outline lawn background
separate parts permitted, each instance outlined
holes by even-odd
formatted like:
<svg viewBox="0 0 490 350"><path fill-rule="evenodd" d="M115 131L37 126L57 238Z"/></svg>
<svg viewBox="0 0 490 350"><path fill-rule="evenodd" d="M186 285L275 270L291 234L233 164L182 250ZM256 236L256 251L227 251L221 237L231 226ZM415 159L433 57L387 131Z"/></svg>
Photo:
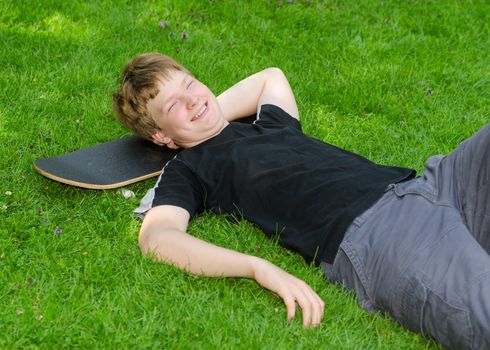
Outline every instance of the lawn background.
<svg viewBox="0 0 490 350"><path fill-rule="evenodd" d="M139 221L130 214L154 179L128 186L137 196L126 201L119 190L101 191L80 189L53 182L36 174L32 165L35 159L65 153L129 134L115 120L111 110L111 98L124 63L139 52L160 51L178 59L217 93L250 74L270 66L278 66L287 74L296 96L305 133L359 153L379 163L422 169L424 160L432 154L448 152L490 120L490 5L485 1L211 1L0 1L0 268L0 348L76 348L375 349L434 349L438 346L380 316L366 314L346 292L325 283L320 271L267 239L252 225L245 222L235 223L211 214L195 219L189 229L194 235L227 247L268 259L308 282L327 303L325 319L318 329L302 329L299 317L288 323L283 302L250 280L197 278L141 257L137 244Z"/></svg>

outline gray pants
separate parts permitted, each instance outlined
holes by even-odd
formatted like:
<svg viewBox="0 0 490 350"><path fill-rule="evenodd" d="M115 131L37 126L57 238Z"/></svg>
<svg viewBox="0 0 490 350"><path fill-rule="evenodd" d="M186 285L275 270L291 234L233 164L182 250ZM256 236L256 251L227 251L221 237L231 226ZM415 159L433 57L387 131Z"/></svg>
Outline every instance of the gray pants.
<svg viewBox="0 0 490 350"><path fill-rule="evenodd" d="M423 175L407 182L391 185L379 201L355 220L349 228L332 265L322 263L326 278L355 291L360 305L368 311L387 313L407 328L434 338L447 348L462 349L490 349L490 124L461 144L450 155L431 157L426 163Z"/></svg>

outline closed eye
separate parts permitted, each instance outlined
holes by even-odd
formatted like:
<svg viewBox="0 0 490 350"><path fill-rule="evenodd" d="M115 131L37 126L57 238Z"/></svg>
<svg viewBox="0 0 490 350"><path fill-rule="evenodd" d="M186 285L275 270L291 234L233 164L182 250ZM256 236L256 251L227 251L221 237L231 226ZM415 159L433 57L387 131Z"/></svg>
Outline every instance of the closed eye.
<svg viewBox="0 0 490 350"><path fill-rule="evenodd" d="M168 112L170 112L170 110L178 103L176 102L175 102L169 107Z"/></svg>
<svg viewBox="0 0 490 350"><path fill-rule="evenodd" d="M191 80L187 85L186 89L189 89L194 82L194 80ZM173 102L175 103L171 103L173 104L169 107L168 112L170 112L170 111L177 103L177 101Z"/></svg>

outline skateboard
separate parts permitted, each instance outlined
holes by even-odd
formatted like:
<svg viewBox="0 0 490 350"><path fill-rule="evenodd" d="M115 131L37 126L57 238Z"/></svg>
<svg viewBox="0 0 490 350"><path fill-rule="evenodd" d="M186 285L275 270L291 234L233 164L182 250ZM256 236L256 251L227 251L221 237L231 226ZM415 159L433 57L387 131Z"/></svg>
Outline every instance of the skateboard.
<svg viewBox="0 0 490 350"><path fill-rule="evenodd" d="M124 186L153 177L159 176L164 165L181 150L171 150L165 146L159 146L141 137L133 135L123 137L117 140L99 144L91 147L58 156L46 158L41 158L35 161L34 168L42 175L53 180L66 184L79 187L93 189L111 189ZM233 122L238 122L250 124L255 120L255 116L249 116Z"/></svg>
<svg viewBox="0 0 490 350"><path fill-rule="evenodd" d="M43 176L62 183L79 187L93 189L111 189L121 187L159 175L165 163L174 157L180 151L170 149L164 146L159 146L139 136L125 136L117 140L99 144L94 146L58 156L47 158L41 158L35 161L34 167Z"/></svg>

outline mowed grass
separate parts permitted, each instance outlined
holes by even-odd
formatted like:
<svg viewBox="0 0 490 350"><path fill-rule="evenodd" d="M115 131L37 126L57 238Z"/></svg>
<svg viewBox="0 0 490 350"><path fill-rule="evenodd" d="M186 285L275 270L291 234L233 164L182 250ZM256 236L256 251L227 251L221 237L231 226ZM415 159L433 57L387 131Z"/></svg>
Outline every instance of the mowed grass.
<svg viewBox="0 0 490 350"><path fill-rule="evenodd" d="M257 228L246 222L233 223L224 217L207 214L192 221L189 231L213 243L266 258L308 282L327 303L324 321L317 329L302 329L300 316L288 323L282 301L250 280L194 277L169 266L155 263L141 255L136 241L140 222L130 214L154 180L127 186L137 195L127 201L118 190L102 191L80 189L56 183L38 175L31 166L37 158L56 155L118 138L129 133L117 124L111 110L111 98L124 63L134 55L149 51L163 52L182 62L217 94L241 78L267 67L278 66L286 73L295 92L305 132L314 137L355 151L379 163L412 167L420 171L427 156L448 152L490 120L490 5L485 1L92 1L0 1L0 267L0 348L63 348L328 349L437 349L437 344L408 331L381 315L368 315L357 305L352 295L324 282L321 271L264 237Z"/></svg>

